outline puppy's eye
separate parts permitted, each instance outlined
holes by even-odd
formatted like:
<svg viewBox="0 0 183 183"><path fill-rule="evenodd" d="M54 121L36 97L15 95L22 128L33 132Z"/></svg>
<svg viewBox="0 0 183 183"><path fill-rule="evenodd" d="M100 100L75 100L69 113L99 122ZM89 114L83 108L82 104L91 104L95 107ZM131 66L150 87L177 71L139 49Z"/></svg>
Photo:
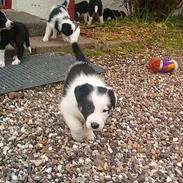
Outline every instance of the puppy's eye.
<svg viewBox="0 0 183 183"><path fill-rule="evenodd" d="M105 113L109 113L109 109L104 109L103 112Z"/></svg>

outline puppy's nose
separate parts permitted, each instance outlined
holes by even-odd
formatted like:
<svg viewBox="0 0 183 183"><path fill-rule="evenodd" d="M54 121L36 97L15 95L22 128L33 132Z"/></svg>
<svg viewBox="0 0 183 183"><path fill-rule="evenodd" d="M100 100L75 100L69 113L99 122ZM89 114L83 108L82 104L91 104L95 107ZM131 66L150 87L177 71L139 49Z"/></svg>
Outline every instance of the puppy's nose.
<svg viewBox="0 0 183 183"><path fill-rule="evenodd" d="M95 122L92 122L91 125L92 128L95 129L99 128L99 124Z"/></svg>

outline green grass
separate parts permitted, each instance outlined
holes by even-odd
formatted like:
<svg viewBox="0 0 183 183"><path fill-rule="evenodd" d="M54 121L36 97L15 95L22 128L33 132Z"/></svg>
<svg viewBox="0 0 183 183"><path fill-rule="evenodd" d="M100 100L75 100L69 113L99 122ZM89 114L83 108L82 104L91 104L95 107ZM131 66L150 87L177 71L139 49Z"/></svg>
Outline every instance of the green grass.
<svg viewBox="0 0 183 183"><path fill-rule="evenodd" d="M166 22L164 30L164 39L160 42L159 46L167 48L179 49L183 48L183 17L173 17L171 18Z"/></svg>
<svg viewBox="0 0 183 183"><path fill-rule="evenodd" d="M84 52L87 56L103 56L105 53L102 51L94 49L85 49Z"/></svg>
<svg viewBox="0 0 183 183"><path fill-rule="evenodd" d="M126 31L127 29L131 30L135 27L138 28L139 26L139 30L134 30L134 35L139 35L140 38L139 41L134 41L121 45L115 47L109 48L103 51L92 49L88 49L85 51L88 56L100 56L104 54L120 54L124 55L129 54L136 53L142 50L147 47L152 47L152 46L161 48L165 49L178 50L183 48L183 17L171 17L166 20L161 22L156 22L152 20L144 21L140 19L136 18L125 18L121 20L106 21L101 27L101 31L97 32L96 34L101 35L97 37L97 38L105 41L106 37L105 33L108 31L114 31L115 26L116 27L120 27L122 28L127 27ZM128 34L128 32L126 32L122 34ZM114 40L118 39L118 37L114 38ZM142 35L142 40L141 38Z"/></svg>
<svg viewBox="0 0 183 183"><path fill-rule="evenodd" d="M104 52L109 53L115 55L126 55L139 52L143 50L144 48L144 44L142 42L138 42L134 41L136 42L131 42L124 44L122 44L119 46L108 48L109 49Z"/></svg>
<svg viewBox="0 0 183 183"><path fill-rule="evenodd" d="M129 42L131 43L120 44L122 45L111 47L109 47L104 50L100 51L102 50L90 49L85 49L84 52L87 56L102 56L107 54L118 55L126 55L139 52L143 50L144 48L144 44L140 42Z"/></svg>

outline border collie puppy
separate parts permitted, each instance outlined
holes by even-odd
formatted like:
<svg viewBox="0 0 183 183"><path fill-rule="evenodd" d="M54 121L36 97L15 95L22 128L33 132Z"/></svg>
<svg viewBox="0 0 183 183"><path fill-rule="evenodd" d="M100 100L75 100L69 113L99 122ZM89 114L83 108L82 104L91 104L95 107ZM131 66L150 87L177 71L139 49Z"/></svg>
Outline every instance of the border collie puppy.
<svg viewBox="0 0 183 183"><path fill-rule="evenodd" d="M104 8L103 16L104 20L109 20L122 18L126 17L126 14L122 11L114 10L107 8L105 10Z"/></svg>
<svg viewBox="0 0 183 183"><path fill-rule="evenodd" d="M84 22L87 23L88 19L88 4L90 4L86 1L81 1L83 2L77 3L75 5L75 19L79 18L80 16L84 16Z"/></svg>
<svg viewBox="0 0 183 183"><path fill-rule="evenodd" d="M103 80L97 75L95 70L90 66L88 59L84 55L81 50L77 42L80 32L79 26L74 33L70 38L70 42L72 46L73 51L76 57L77 62L71 66L68 72L64 85L64 92L62 100L59 107L67 125L70 128L72 137L77 141L81 141L84 137L90 140L93 140L95 136L93 131L98 131L103 129L106 120L109 115L111 110L115 108L116 102L116 95L111 87L107 86Z"/></svg>
<svg viewBox="0 0 183 183"><path fill-rule="evenodd" d="M12 65L16 65L20 63L24 52L25 46L27 47L30 53L31 53L31 50L29 38L29 34L28 30L25 25L19 22L14 22L8 19L5 14L1 11L0 12L0 39L1 37L0 44L0 68L6 67L5 66L5 49L8 44L10 44L16 49L16 53L17 55L13 57L13 60Z"/></svg>
<svg viewBox="0 0 183 183"><path fill-rule="evenodd" d="M102 0L89 0L89 5L88 9L89 15L89 19L88 24L90 25L92 24L92 20L95 18L99 19L100 23L103 24L103 7Z"/></svg>
<svg viewBox="0 0 183 183"><path fill-rule="evenodd" d="M73 32L74 32L76 28L75 24L71 20L69 14L67 10L67 4L68 0L67 0L61 5L53 6L49 15L49 17L46 28L45 34L43 38L44 43L45 42L49 40L49 38L51 35L52 33L52 38L55 39L56 39L57 35L57 33L62 33L62 38L63 36L64 41L68 41L69 36L71 36Z"/></svg>

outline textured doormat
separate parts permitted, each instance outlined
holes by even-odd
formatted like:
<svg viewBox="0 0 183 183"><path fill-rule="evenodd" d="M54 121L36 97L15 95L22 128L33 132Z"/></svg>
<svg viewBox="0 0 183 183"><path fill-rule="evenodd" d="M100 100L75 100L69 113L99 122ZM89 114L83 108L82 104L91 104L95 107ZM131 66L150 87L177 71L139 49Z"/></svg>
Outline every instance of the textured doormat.
<svg viewBox="0 0 183 183"><path fill-rule="evenodd" d="M7 66L1 69L0 70L0 94L4 94L10 92L17 91L47 84L54 83L62 81L64 81L65 77L65 75L70 65L74 63L76 61L74 56L69 55L61 56L57 54L51 53L46 53L48 54L35 55L24 57L20 65L11 65L10 59L7 59L6 65ZM103 72L104 70L103 68L92 64L93 68L99 73Z"/></svg>

